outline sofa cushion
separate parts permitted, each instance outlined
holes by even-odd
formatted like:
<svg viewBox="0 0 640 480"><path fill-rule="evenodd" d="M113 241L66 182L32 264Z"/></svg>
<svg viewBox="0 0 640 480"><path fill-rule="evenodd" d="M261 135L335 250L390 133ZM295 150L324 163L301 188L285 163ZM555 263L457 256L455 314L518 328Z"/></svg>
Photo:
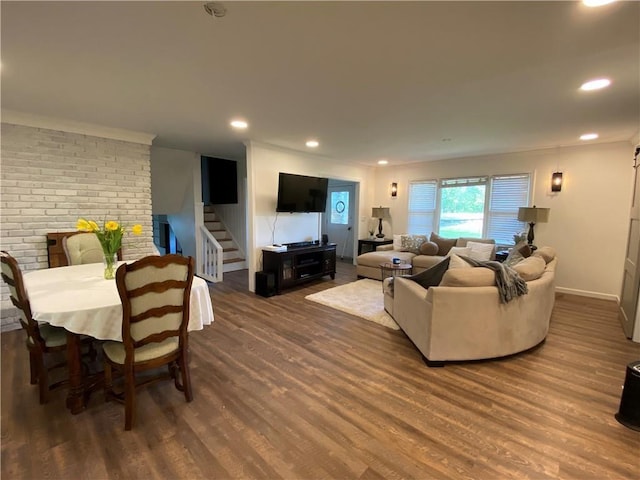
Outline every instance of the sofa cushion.
<svg viewBox="0 0 640 480"><path fill-rule="evenodd" d="M492 254L495 248L494 244L472 241L468 241L466 246L471 249L469 256L471 258L480 261L487 261L491 260Z"/></svg>
<svg viewBox="0 0 640 480"><path fill-rule="evenodd" d="M512 267L520 276L524 281L531 281L540 278L544 271L546 266L544 259L540 256L531 256L524 259Z"/></svg>
<svg viewBox="0 0 640 480"><path fill-rule="evenodd" d="M359 265L378 268L381 263L391 263L393 258L400 258L401 263L411 264L415 254L408 252L401 252L393 250L388 251L378 251L363 253L357 257L357 264Z"/></svg>
<svg viewBox="0 0 640 480"><path fill-rule="evenodd" d="M400 251L409 252L417 254L420 252L420 246L427 241L427 237L424 235L401 235L401 246Z"/></svg>
<svg viewBox="0 0 640 480"><path fill-rule="evenodd" d="M426 289L430 287L439 285L449 266L450 258L446 257L441 261L439 263L424 271L414 275L403 277L414 281Z"/></svg>
<svg viewBox="0 0 640 480"><path fill-rule="evenodd" d="M496 276L494 271L485 267L472 268L469 269L463 268L451 268L446 272L441 281L440 286L460 287L471 287L492 286L496 286Z"/></svg>
<svg viewBox="0 0 640 480"><path fill-rule="evenodd" d="M451 239L445 238L440 236L433 231L430 236L430 241L436 243L439 249L437 254L443 256L447 254L450 249L456 245L457 239Z"/></svg>
<svg viewBox="0 0 640 480"><path fill-rule="evenodd" d="M455 254L448 255L450 259L449 269L468 269L473 268L472 265L454 253Z"/></svg>
<svg viewBox="0 0 640 480"><path fill-rule="evenodd" d="M536 256L541 257L544 259L545 263L548 263L556 257L556 252L554 248L549 246L545 246L539 248L533 252L532 256Z"/></svg>
<svg viewBox="0 0 640 480"><path fill-rule="evenodd" d="M438 250L439 248L437 244L433 242L429 241L425 241L420 247L419 255L424 255L433 256L438 254Z"/></svg>

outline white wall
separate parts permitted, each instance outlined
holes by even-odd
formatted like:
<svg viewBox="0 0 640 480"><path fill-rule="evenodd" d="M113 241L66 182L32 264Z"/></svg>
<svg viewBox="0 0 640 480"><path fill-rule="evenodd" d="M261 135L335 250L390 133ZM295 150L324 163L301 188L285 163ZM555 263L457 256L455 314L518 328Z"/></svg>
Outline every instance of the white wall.
<svg viewBox="0 0 640 480"><path fill-rule="evenodd" d="M559 291L612 299L618 299L620 293L626 243L628 215L631 198L631 172L633 145L627 141L607 144L600 144L432 162L388 168L378 167L376 173L374 202L391 206L391 226L394 233L404 233L407 227L407 194L409 181L464 176L531 172L535 174L532 205L551 208L549 223L535 225L535 244L553 246L558 251L559 261L556 282ZM563 172L562 192L552 194L550 190L550 176L557 169ZM392 200L388 193L391 182L398 182L398 196Z"/></svg>
<svg viewBox="0 0 640 480"><path fill-rule="evenodd" d="M193 177L192 172L194 161L200 159L199 155L193 152L165 148L151 147L151 187L153 203L152 208L154 215L163 214L174 214L182 211L184 198L188 191L193 189Z"/></svg>
<svg viewBox="0 0 640 480"><path fill-rule="evenodd" d="M99 221L112 218L127 226L138 223L143 226L143 236L133 238L126 234L123 242L123 255L125 259L134 259L155 253L152 237L150 158L150 145L90 135L91 126L75 129L86 133L77 133L4 122L1 127L2 139L1 149L2 167L0 178L0 189L2 193L2 208L0 212L1 248L15 256L23 271L48 268L46 236L49 232L75 231L77 219L83 217ZM18 328L17 313L10 303L6 286L2 281L2 329ZM21 117L19 121L39 123L41 119ZM47 121L47 125L55 125L54 121Z"/></svg>
<svg viewBox="0 0 640 480"><path fill-rule="evenodd" d="M371 212L373 192L373 168L367 167L341 164L316 155L311 155L250 141L247 145L248 208L249 225L247 253L250 291L254 290L255 272L261 270L261 248L272 243L288 243L311 240L319 240L321 236L320 213L279 213L276 219L276 208L279 172L283 172L352 181L359 183L359 192L356 193L359 222L355 224L356 238L366 237L367 221Z"/></svg>
<svg viewBox="0 0 640 480"><path fill-rule="evenodd" d="M182 255L198 258L196 252L198 235L196 218L197 214L196 210L202 205L201 182L201 162L199 153L170 149L153 147L151 151L151 165L153 194L153 214L167 214L167 218L182 249Z"/></svg>

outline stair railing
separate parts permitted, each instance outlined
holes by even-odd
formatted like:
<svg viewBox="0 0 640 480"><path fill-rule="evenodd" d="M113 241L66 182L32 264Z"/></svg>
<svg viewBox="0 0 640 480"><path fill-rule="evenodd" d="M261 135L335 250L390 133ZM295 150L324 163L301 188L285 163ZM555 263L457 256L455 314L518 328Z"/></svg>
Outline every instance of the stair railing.
<svg viewBox="0 0 640 480"><path fill-rule="evenodd" d="M213 282L222 282L223 278L223 248L207 228L201 224L200 229L201 247L200 252L202 253L200 261L198 263L198 275L207 280Z"/></svg>

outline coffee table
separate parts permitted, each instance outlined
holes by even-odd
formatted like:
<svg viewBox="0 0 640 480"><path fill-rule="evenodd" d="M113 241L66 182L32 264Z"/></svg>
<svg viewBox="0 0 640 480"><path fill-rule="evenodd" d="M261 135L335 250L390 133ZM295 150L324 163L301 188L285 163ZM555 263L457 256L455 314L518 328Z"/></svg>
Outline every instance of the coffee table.
<svg viewBox="0 0 640 480"><path fill-rule="evenodd" d="M412 264L402 263L397 264L386 262L384 262L379 264L381 271L382 276L382 280L388 277L394 277L398 275L408 275L412 274Z"/></svg>

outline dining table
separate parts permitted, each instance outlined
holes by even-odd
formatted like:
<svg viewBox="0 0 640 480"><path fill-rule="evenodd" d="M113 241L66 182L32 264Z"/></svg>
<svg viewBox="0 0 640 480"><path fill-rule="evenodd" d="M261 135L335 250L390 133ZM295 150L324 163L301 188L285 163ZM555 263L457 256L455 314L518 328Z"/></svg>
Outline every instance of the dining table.
<svg viewBox="0 0 640 480"><path fill-rule="evenodd" d="M82 412L85 408L89 393L88 376L84 374L81 360L81 340L85 335L100 340L122 341L122 305L115 279L104 279L104 267L102 263L87 264L44 269L27 272L23 275L25 289L29 299L33 319L38 322L64 328L67 333L67 358L69 373L69 385L66 402L67 407L73 415ZM188 331L201 330L215 320L207 282L200 277L194 276L190 294L190 305Z"/></svg>

